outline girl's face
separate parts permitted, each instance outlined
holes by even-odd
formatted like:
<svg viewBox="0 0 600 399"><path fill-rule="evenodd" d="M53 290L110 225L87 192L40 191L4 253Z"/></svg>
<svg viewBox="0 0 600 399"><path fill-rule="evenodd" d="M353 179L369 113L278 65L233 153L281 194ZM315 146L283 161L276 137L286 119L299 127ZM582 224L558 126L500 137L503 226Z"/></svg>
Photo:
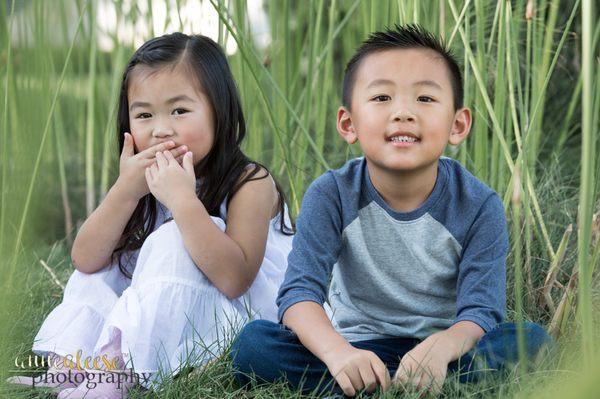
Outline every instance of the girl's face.
<svg viewBox="0 0 600 399"><path fill-rule="evenodd" d="M134 139L136 153L152 146L169 140L174 142L177 146L186 145L193 154L194 164L198 164L211 150L214 140L214 125L212 108L207 98L201 90L195 79L191 78L189 73L184 66L180 64L174 68L169 66L158 68L153 68L141 65L136 66L131 72L131 79L128 90L129 118L131 133Z"/></svg>

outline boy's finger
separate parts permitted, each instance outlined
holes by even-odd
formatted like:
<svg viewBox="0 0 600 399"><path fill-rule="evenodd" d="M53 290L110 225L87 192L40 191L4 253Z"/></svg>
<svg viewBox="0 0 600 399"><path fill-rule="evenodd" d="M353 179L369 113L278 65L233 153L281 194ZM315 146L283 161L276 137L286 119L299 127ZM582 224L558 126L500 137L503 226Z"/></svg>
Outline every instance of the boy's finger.
<svg viewBox="0 0 600 399"><path fill-rule="evenodd" d="M389 388L390 384L390 376L386 366L378 357L377 361L372 362L371 365L373 371L377 379L378 384L381 386L383 391L385 391Z"/></svg>
<svg viewBox="0 0 600 399"><path fill-rule="evenodd" d="M348 376L343 372L337 375L335 379L338 384L343 391L345 395L350 396L355 396L356 392Z"/></svg>
<svg viewBox="0 0 600 399"><path fill-rule="evenodd" d="M362 378L358 369L349 370L346 374L348 377L355 391L359 391L364 388L364 384Z"/></svg>
<svg viewBox="0 0 600 399"><path fill-rule="evenodd" d="M425 373L420 369L419 370L415 372L411 375L409 377L409 384L413 386L414 387L420 388L419 384L420 384L421 379Z"/></svg>
<svg viewBox="0 0 600 399"><path fill-rule="evenodd" d="M370 364L369 365L359 368L359 372L365 389L370 393L374 391L377 387L377 379Z"/></svg>

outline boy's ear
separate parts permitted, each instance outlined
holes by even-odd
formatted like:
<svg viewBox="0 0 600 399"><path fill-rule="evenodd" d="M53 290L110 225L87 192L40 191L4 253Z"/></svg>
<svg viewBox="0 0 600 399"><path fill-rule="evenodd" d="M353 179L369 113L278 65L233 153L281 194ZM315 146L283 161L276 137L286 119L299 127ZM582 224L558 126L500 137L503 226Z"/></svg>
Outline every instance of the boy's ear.
<svg viewBox="0 0 600 399"><path fill-rule="evenodd" d="M354 144L358 139L354 129L350 112L346 107L342 106L338 108L337 119L337 130L340 135L346 142L350 144Z"/></svg>
<svg viewBox="0 0 600 399"><path fill-rule="evenodd" d="M456 111L449 139L449 144L456 146L466 139L470 131L471 126L472 122L472 117L470 109L465 107L460 109Z"/></svg>

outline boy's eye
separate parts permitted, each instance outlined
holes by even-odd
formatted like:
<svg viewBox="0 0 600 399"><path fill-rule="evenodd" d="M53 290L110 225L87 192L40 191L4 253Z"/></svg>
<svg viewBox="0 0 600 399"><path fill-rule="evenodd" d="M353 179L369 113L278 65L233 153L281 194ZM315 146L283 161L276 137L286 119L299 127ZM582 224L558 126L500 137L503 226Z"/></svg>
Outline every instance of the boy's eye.
<svg viewBox="0 0 600 399"><path fill-rule="evenodd" d="M382 102L387 101L391 99L391 97L387 95L379 95L374 97L373 96L372 100L378 102Z"/></svg>
<svg viewBox="0 0 600 399"><path fill-rule="evenodd" d="M175 115L180 115L184 114L188 112L188 110L182 108L178 108L173 111L174 116Z"/></svg>
<svg viewBox="0 0 600 399"><path fill-rule="evenodd" d="M428 96L419 96L417 101L429 103L430 102L434 102L434 99Z"/></svg>
<svg viewBox="0 0 600 399"><path fill-rule="evenodd" d="M140 114L136 115L136 119L145 119L151 117L151 114L149 113L138 113Z"/></svg>

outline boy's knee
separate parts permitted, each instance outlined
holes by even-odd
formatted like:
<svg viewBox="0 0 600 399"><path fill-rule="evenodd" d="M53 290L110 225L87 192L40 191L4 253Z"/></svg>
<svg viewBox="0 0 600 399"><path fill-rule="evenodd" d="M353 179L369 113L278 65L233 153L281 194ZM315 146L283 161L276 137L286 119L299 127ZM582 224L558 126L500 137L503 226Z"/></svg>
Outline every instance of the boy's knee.
<svg viewBox="0 0 600 399"><path fill-rule="evenodd" d="M255 358L263 352L256 349L263 348L267 340L268 342L268 333L274 323L266 320L254 320L247 324L238 335L232 346L231 355L234 368L240 370L246 370L250 364L254 363Z"/></svg>
<svg viewBox="0 0 600 399"><path fill-rule="evenodd" d="M527 323L523 323L523 328L525 332L526 339L528 342L528 346L532 347L536 350L538 350L544 346L552 344L553 340L552 338L544 328L538 324L529 322L525 322Z"/></svg>
<svg viewBox="0 0 600 399"><path fill-rule="evenodd" d="M234 371L234 377L240 386L245 386L249 384L254 373L258 371L257 367L265 364L266 360L265 354L270 352L264 347L269 339L269 330L273 328L274 323L266 320L256 320L250 322L244 327L235 340L232 345L230 356L231 358Z"/></svg>

